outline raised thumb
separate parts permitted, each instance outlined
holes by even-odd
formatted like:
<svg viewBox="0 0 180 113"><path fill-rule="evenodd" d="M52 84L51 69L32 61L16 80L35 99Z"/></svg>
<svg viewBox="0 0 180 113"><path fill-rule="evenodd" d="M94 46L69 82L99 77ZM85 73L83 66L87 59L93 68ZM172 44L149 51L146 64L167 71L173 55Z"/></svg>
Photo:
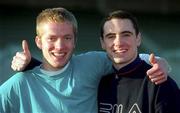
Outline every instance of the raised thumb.
<svg viewBox="0 0 180 113"><path fill-rule="evenodd" d="M158 63L157 62L157 61L154 54L152 53L151 53L149 58L149 62L152 64Z"/></svg>
<svg viewBox="0 0 180 113"><path fill-rule="evenodd" d="M27 41L25 40L23 40L22 43L22 47L24 54L29 55L30 55L30 53Z"/></svg>

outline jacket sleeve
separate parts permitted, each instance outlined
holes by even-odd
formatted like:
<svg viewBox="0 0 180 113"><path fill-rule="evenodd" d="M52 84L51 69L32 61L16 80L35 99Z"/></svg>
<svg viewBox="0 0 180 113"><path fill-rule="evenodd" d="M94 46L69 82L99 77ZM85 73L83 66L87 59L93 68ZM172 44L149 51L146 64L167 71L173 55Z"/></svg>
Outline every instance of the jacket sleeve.
<svg viewBox="0 0 180 113"><path fill-rule="evenodd" d="M23 71L30 70L37 66L38 66L43 62L41 62L38 60L32 57L32 58L30 62L27 66Z"/></svg>
<svg viewBox="0 0 180 113"><path fill-rule="evenodd" d="M154 113L180 113L180 106L179 108L180 102L180 91L177 85L174 80L173 80L169 77L168 76L168 80L161 85L159 87L156 100L157 104L156 102L156 112Z"/></svg>

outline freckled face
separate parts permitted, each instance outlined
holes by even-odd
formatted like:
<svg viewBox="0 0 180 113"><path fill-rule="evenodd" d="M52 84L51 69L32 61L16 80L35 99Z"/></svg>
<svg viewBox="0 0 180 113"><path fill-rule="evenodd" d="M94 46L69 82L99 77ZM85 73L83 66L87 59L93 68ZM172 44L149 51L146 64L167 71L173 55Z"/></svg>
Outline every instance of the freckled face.
<svg viewBox="0 0 180 113"><path fill-rule="evenodd" d="M36 36L36 43L38 47L42 50L43 58L43 68L47 70L57 70L62 68L67 64L71 57L73 53L75 46L75 36L73 27L71 23L65 21L65 22L58 23L52 22L48 22L41 25L41 37Z"/></svg>
<svg viewBox="0 0 180 113"><path fill-rule="evenodd" d="M137 54L137 48L140 44L141 40L140 34L137 34L136 36L135 30L133 26L131 21L127 19L111 19L104 24L104 31L103 38L101 41L102 48L105 49L108 54L109 58L113 61L114 66L118 68L122 67L128 64L136 58Z"/></svg>

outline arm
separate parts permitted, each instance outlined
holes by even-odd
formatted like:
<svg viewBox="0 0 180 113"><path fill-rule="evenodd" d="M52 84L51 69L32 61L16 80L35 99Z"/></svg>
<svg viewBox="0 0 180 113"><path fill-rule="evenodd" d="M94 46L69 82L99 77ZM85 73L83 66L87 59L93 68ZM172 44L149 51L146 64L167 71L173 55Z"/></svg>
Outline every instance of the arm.
<svg viewBox="0 0 180 113"><path fill-rule="evenodd" d="M29 64L27 64L27 67L26 65L23 71L30 70L34 68L36 66L38 66L42 63L40 61L32 57L32 58Z"/></svg>
<svg viewBox="0 0 180 113"><path fill-rule="evenodd" d="M180 109L179 104L180 106L180 97L179 90L178 86L174 80L169 77L168 77L166 82L163 83L163 84L156 87L157 88L155 96L156 96L155 100L154 101L155 103L154 104L156 108L156 112L154 113L180 113Z"/></svg>
<svg viewBox="0 0 180 113"><path fill-rule="evenodd" d="M147 75L150 79L150 80L156 84L160 84L167 80L168 73L169 71L170 73L171 69L169 65L165 59L159 57L155 57L154 54L149 55L145 54L141 54L140 56L142 60L144 60L148 63L152 65L152 68L147 71Z"/></svg>

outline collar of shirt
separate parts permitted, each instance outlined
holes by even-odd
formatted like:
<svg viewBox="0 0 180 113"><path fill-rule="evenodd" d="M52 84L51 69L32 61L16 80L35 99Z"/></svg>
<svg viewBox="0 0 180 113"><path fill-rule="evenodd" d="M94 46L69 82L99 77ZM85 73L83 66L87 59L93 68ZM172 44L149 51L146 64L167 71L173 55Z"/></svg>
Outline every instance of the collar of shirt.
<svg viewBox="0 0 180 113"><path fill-rule="evenodd" d="M114 66L113 68L115 71L116 75L120 76L127 75L127 74L132 72L138 68L142 63L143 62L140 58L138 55L137 58L132 62L126 66L120 69L121 70L116 70Z"/></svg>
<svg viewBox="0 0 180 113"><path fill-rule="evenodd" d="M39 67L41 73L45 74L49 76L53 76L63 73L68 67L70 63L69 61L63 68L56 71L49 71L42 68L42 65L40 65L40 69Z"/></svg>

